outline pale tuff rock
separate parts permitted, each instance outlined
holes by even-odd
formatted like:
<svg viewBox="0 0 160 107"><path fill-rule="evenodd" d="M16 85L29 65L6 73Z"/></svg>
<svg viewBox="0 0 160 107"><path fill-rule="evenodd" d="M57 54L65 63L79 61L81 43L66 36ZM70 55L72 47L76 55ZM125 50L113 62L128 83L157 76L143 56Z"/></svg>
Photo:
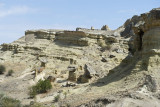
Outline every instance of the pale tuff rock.
<svg viewBox="0 0 160 107"><path fill-rule="evenodd" d="M84 68L85 72L84 75L89 78L91 78L97 74L95 70L90 66L92 65L86 64L85 64Z"/></svg>
<svg viewBox="0 0 160 107"><path fill-rule="evenodd" d="M159 59L160 60L158 56L160 53L159 54L160 48L160 18L159 13L160 15L160 10L158 9L154 9L149 12L150 13L143 14L140 16L144 19L142 20L146 23L142 23L134 26L134 31L136 35L134 41L134 47L135 53L141 53L143 60L144 58L144 63L147 64L148 67L147 70L152 70L153 68L151 67L156 67L157 70L159 68L158 65L160 63Z"/></svg>
<svg viewBox="0 0 160 107"><path fill-rule="evenodd" d="M91 29L92 30L96 29L92 26Z"/></svg>
<svg viewBox="0 0 160 107"><path fill-rule="evenodd" d="M27 30L25 33L25 41L28 42L33 42L37 39L45 39L52 40L53 41L55 37L56 32L65 31L63 30Z"/></svg>
<svg viewBox="0 0 160 107"><path fill-rule="evenodd" d="M159 81L158 70L159 72L160 56L159 58L160 52L160 25L159 20L160 22L160 10L158 9L154 9L147 13L142 14L139 17L140 20L133 26L132 30L133 30L135 34L132 38L131 36L132 41L132 45L130 47L130 51L133 55L133 58L136 63L134 68L132 71L132 72L136 72L138 71L142 72L143 71L147 71L145 72L147 73L143 74L145 78L144 82L140 83L147 86L149 91L153 91L153 89L156 93L158 91L160 86Z"/></svg>
<svg viewBox="0 0 160 107"><path fill-rule="evenodd" d="M84 46L88 46L89 45L89 41L86 34L84 32L78 31L63 31L65 32L60 32L56 34L55 41L55 42L64 44L68 45L66 44L71 45Z"/></svg>
<svg viewBox="0 0 160 107"><path fill-rule="evenodd" d="M160 85L159 72L160 56L159 58L160 52L160 32L160 22L159 24L160 18L160 9L158 8L159 9L154 9L152 10L148 13L143 14L140 16L135 16L131 19L127 20L125 24L123 25L125 28L123 32L122 30L121 36L125 37L126 38L130 38L129 45L129 50L130 52L128 56L124 59L120 65L111 70L107 77L97 82L107 84L106 87L110 87L110 88L114 85L115 85L114 90L119 87L125 88L126 89L123 94L124 96L123 98L119 100L115 100L114 102L105 101L105 105L103 102L105 100L99 100L99 104L98 102L93 100L85 104L82 104L82 106L90 106L94 105L108 107L112 106L115 107L119 107L123 106L130 107L143 106L141 107L148 106L158 106L160 103L156 97L153 96L159 96ZM132 90L128 89L128 87L132 87ZM119 95L115 95L115 98L111 98L114 99ZM120 97L122 94L122 92L120 92ZM105 86L104 84L103 87Z"/></svg>
<svg viewBox="0 0 160 107"><path fill-rule="evenodd" d="M76 82L77 80L77 73L76 72L77 68L74 66L68 66L69 76L68 74L68 79L69 81L73 81Z"/></svg>
<svg viewBox="0 0 160 107"><path fill-rule="evenodd" d="M48 80L51 82L54 82L56 79L56 77L52 76L48 76L47 79Z"/></svg>
<svg viewBox="0 0 160 107"><path fill-rule="evenodd" d="M105 30L110 31L111 30L107 25L103 25L105 26L102 26L101 30Z"/></svg>
<svg viewBox="0 0 160 107"><path fill-rule="evenodd" d="M128 38L129 37L134 36L134 32L132 28L133 27L140 22L141 22L142 18L142 17L136 15L134 16L130 19L129 19L124 23L123 28L124 26L124 31L121 32L121 36Z"/></svg>
<svg viewBox="0 0 160 107"><path fill-rule="evenodd" d="M6 66L8 70L13 69L15 74L11 77L0 76L0 90L6 93L12 97L16 98L22 101L22 104L28 104L34 99L28 99L28 87L33 86L39 79L47 79L52 82L53 88L51 91L45 94L39 94L36 101L46 103L50 106L53 102L53 98L59 94L66 97L60 99L55 105L60 106L66 106L70 105L74 107L78 106L82 107L89 106L94 106L107 107L114 106L118 107L125 106L145 106L145 102L149 101L148 105L155 105L160 104L157 98L160 88L159 69L160 71L160 35L160 9L154 9L147 13L143 14L140 16L134 16L130 19L126 21L124 25L115 30L110 30L107 25L103 26L102 30L98 29L93 29L77 28L76 31L56 30L52 29L46 30L29 30L25 32L25 36L9 44L2 44L0 47L0 63Z"/></svg>

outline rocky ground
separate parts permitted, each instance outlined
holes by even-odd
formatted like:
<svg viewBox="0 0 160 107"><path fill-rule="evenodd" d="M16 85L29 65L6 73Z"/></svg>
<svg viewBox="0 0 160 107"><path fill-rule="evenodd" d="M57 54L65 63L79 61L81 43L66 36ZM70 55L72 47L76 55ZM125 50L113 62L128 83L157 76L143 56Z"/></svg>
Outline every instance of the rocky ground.
<svg viewBox="0 0 160 107"><path fill-rule="evenodd" d="M151 10L149 13L142 14L141 16L134 16L126 21L124 25L115 30L110 30L108 26L103 26L101 30L97 29L91 29L77 28L76 31L56 30L48 29L50 30L29 30L25 32L25 36L9 44L2 44L0 52L0 64L5 66L7 70L5 71L12 69L14 72L12 76L6 76L7 72L0 76L0 92L17 99L21 101L23 105L29 104L34 101L49 106L53 105L59 107L71 106L72 107L138 107L156 107L160 104L159 81L160 47L159 41L160 29L160 8ZM50 78L52 83L53 88L46 93L37 95L34 99L29 97L29 88L35 84L41 79L43 80ZM57 96L59 96L58 101L54 101Z"/></svg>

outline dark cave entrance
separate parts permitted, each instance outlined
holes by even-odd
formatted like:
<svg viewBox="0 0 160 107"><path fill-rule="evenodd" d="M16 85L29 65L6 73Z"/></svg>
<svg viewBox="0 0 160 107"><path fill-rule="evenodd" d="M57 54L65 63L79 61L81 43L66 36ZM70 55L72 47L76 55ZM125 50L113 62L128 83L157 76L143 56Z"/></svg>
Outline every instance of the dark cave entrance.
<svg viewBox="0 0 160 107"><path fill-rule="evenodd" d="M139 51L143 50L142 49L142 41L144 33L141 29L139 33L139 37L138 40L139 38L138 50Z"/></svg>

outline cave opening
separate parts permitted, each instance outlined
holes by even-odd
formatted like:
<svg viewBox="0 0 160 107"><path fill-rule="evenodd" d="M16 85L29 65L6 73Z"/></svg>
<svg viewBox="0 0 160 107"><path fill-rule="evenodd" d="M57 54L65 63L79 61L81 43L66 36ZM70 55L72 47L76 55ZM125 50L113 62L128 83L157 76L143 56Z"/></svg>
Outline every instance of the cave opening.
<svg viewBox="0 0 160 107"><path fill-rule="evenodd" d="M141 51L142 49L142 41L144 33L142 30L140 30L139 35L139 42L138 47L138 51Z"/></svg>

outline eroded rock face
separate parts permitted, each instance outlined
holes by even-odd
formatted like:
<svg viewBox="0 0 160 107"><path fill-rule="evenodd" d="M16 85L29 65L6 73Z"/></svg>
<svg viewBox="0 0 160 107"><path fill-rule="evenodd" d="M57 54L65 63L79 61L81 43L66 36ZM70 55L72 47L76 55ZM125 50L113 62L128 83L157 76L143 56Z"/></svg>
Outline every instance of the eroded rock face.
<svg viewBox="0 0 160 107"><path fill-rule="evenodd" d="M136 15L134 16L130 19L129 19L124 23L123 28L124 26L124 30L125 31L121 32L121 36L125 37L126 38L133 36L134 36L134 32L132 28L133 27L137 24L142 20L142 17Z"/></svg>
<svg viewBox="0 0 160 107"><path fill-rule="evenodd" d="M106 25L101 29L89 29L77 28L76 31L56 30L29 30L25 32L25 36L14 42L9 44L4 44L0 46L0 63L9 66L12 70L12 66L15 66L15 72L14 76L9 78L9 81L7 78L3 78L3 85L2 83L0 89L8 93L12 96L20 99L23 104L27 104L32 99L27 99L28 97L27 92L29 87L33 85L40 79L47 79L51 81L54 86L54 89L46 95L42 96L40 94L38 101L45 102L47 98L47 102L52 102L58 90L65 91L69 93L69 97L76 94L79 102L79 98L85 100L81 95L84 95L89 92L97 94L99 89L91 90L87 87L94 82L106 76L110 70L119 65L124 58L128 55L128 40L120 35L121 29L116 31L110 30ZM71 98L74 103L78 102L73 98ZM13 84L16 84L13 90L12 88ZM68 81L75 82L70 84ZM100 82L100 84L104 84L104 82ZM10 87L6 90L6 86ZM22 83L25 86L21 87ZM69 66L73 64L75 66ZM17 70L18 67L21 70ZM61 89L61 86L65 86ZM100 93L104 91L102 89ZM65 101L70 101L69 99ZM14 95L18 94L19 96ZM7 83L4 82L7 81Z"/></svg>
<svg viewBox="0 0 160 107"><path fill-rule="evenodd" d="M89 44L89 39L88 41L87 36L84 32L78 31L63 31L65 32L60 32L56 34L55 41L56 42L64 44L72 45L83 46L88 46Z"/></svg>
<svg viewBox="0 0 160 107"><path fill-rule="evenodd" d="M160 56L159 58L160 52L160 14L160 10L159 8L151 10L149 13L142 14L141 16L140 16L142 20L140 20L137 24L136 23L132 29L133 30L135 34L132 38L133 39L133 43L131 51L134 56L135 57L133 58L138 57L136 66L135 67L137 71L147 71L148 75L153 76L154 83L152 82L150 82L148 87L150 87L150 84L155 86L155 90L159 89L160 86L159 83L160 80L158 78L160 77L157 75L160 68Z"/></svg>
<svg viewBox="0 0 160 107"><path fill-rule="evenodd" d="M52 40L53 41L55 37L56 32L62 31L64 30L27 30L25 33L25 41L28 42L35 42L36 39L45 39Z"/></svg>
<svg viewBox="0 0 160 107"><path fill-rule="evenodd" d="M159 9L154 9L149 12L150 13L142 14L141 17L143 18L142 23L135 25L135 27L133 29L136 35L134 41L134 45L135 53L141 53L141 54L143 58L150 57L148 62L148 66L154 66L154 65L158 67L158 66L156 65L160 63L160 58L156 56L159 56L160 54L160 14L159 16L160 12L160 9L158 8ZM152 60L153 59L155 60Z"/></svg>

